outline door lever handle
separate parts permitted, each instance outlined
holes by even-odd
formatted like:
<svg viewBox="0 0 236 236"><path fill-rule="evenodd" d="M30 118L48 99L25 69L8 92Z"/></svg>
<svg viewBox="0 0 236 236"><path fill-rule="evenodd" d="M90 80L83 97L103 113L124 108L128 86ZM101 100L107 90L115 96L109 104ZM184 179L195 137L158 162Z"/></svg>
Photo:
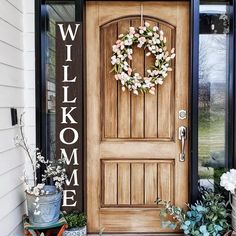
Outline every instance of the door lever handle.
<svg viewBox="0 0 236 236"><path fill-rule="evenodd" d="M179 139L181 142L181 150L180 157L179 157L181 162L184 162L185 160L185 142L187 138L187 128L184 126L180 126L179 129Z"/></svg>

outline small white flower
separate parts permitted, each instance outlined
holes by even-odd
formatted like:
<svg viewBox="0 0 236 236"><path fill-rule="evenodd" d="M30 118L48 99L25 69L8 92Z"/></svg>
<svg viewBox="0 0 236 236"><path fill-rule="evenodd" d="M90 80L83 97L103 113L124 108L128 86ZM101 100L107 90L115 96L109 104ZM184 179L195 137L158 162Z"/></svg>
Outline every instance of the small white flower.
<svg viewBox="0 0 236 236"><path fill-rule="evenodd" d="M35 209L34 214L35 215L40 215L41 212Z"/></svg>
<svg viewBox="0 0 236 236"><path fill-rule="evenodd" d="M147 27L149 27L151 25L147 22L146 21L144 25Z"/></svg>
<svg viewBox="0 0 236 236"><path fill-rule="evenodd" d="M156 26L154 26L153 29L154 32L158 31L159 28Z"/></svg>

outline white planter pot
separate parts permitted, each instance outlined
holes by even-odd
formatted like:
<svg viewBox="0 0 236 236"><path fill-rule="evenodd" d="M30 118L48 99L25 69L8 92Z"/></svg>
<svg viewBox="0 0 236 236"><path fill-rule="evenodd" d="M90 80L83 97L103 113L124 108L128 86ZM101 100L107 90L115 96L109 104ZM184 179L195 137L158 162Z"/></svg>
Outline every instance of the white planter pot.
<svg viewBox="0 0 236 236"><path fill-rule="evenodd" d="M231 202L232 210L232 227L235 232L236 230L236 196L234 193L232 196L232 204Z"/></svg>
<svg viewBox="0 0 236 236"><path fill-rule="evenodd" d="M86 236L87 234L87 229L85 225L84 227L78 228L66 229L63 234L63 236Z"/></svg>

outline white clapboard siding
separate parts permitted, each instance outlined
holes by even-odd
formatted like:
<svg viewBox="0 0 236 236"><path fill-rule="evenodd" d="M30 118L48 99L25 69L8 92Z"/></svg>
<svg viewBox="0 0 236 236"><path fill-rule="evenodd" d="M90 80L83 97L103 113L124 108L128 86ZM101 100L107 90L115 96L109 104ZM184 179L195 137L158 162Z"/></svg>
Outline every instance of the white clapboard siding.
<svg viewBox="0 0 236 236"><path fill-rule="evenodd" d="M22 165L2 175L1 174L0 181L0 186L4 186L4 188L0 188L0 200L1 202L1 198L6 195L11 191L12 191L17 187L23 184L21 179L23 175L24 171L24 166Z"/></svg>
<svg viewBox="0 0 236 236"><path fill-rule="evenodd" d="M24 89L20 88L10 87L2 86L0 83L0 108L3 107L24 107Z"/></svg>
<svg viewBox="0 0 236 236"><path fill-rule="evenodd" d="M8 235L12 233L11 232L15 230L16 226L17 228L18 226L22 220L22 213L26 212L25 211L25 203L24 201L21 205L16 208L5 217L4 218L4 219L0 221L1 235L2 236L10 236ZM14 236L18 236L17 234L13 234Z"/></svg>
<svg viewBox="0 0 236 236"><path fill-rule="evenodd" d="M16 227L13 231L8 234L8 236L25 236L23 226L24 225L20 222L18 226L16 226Z"/></svg>
<svg viewBox="0 0 236 236"><path fill-rule="evenodd" d="M11 171L12 170L16 169L18 167L22 167L25 162L24 153L23 155L23 150L14 147L14 148L4 152L0 153L0 164L1 162L0 169L0 179L2 175L7 173Z"/></svg>
<svg viewBox="0 0 236 236"><path fill-rule="evenodd" d="M14 137L19 134L19 126L12 126L10 108L12 107L17 108L18 116L24 111L27 113L24 115L25 133L30 145L35 149L35 64L35 56L34 52L35 48L34 41L34 0L0 0L0 92L0 187L0 227L1 231L0 236L23 236L22 221L22 216L25 212L25 195L21 178L25 169L30 169L25 152L19 148L15 148Z"/></svg>
<svg viewBox="0 0 236 236"><path fill-rule="evenodd" d="M0 18L1 18L8 22L15 27L19 29L23 32L23 14L15 7L7 1L5 0L0 0L1 7L0 8ZM18 0L20 1L22 0Z"/></svg>
<svg viewBox="0 0 236 236"><path fill-rule="evenodd" d="M22 13L23 13L23 5L22 1L16 0L6 0L11 4Z"/></svg>
<svg viewBox="0 0 236 236"><path fill-rule="evenodd" d="M5 217L13 210L19 206L25 199L24 187L23 184L22 184L11 191L5 195L1 198L0 199L0 210L1 208L0 215L0 220L1 220Z"/></svg>
<svg viewBox="0 0 236 236"><path fill-rule="evenodd" d="M0 62L0 83L2 86L4 85L12 87L24 88L24 73L23 69L18 69L14 67L5 64L1 64Z"/></svg>
<svg viewBox="0 0 236 236"><path fill-rule="evenodd" d="M14 128L9 128L11 129L1 130L0 133L0 155L2 151L3 152L4 152L11 149L15 147L14 141L14 137L18 134L19 134L18 129Z"/></svg>
<svg viewBox="0 0 236 236"><path fill-rule="evenodd" d="M23 51L20 49L14 48L16 47L10 46L10 45L0 41L0 63L6 64L11 66L14 67L18 68L23 69Z"/></svg>
<svg viewBox="0 0 236 236"><path fill-rule="evenodd" d="M22 50L23 50L23 42L22 31L21 31L13 26L7 22L0 18L0 41L6 42L7 43L13 46ZM16 40L17 39L19 40Z"/></svg>

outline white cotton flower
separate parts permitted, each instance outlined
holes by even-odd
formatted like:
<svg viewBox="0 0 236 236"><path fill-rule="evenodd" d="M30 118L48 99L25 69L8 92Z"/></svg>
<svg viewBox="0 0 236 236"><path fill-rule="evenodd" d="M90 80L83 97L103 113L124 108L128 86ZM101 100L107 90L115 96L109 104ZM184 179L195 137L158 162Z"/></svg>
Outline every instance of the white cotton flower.
<svg viewBox="0 0 236 236"><path fill-rule="evenodd" d="M175 48L172 48L171 51L171 53L174 53L175 52Z"/></svg>
<svg viewBox="0 0 236 236"><path fill-rule="evenodd" d="M134 54L133 53L133 52L132 48L128 48L126 51L128 55Z"/></svg>
<svg viewBox="0 0 236 236"><path fill-rule="evenodd" d="M145 32L141 29L140 31L139 29L139 33L142 34Z"/></svg>
<svg viewBox="0 0 236 236"><path fill-rule="evenodd" d="M35 209L34 214L35 215L40 215L41 212Z"/></svg>
<svg viewBox="0 0 236 236"><path fill-rule="evenodd" d="M116 64L117 60L116 56L115 55L111 57L111 64L114 65Z"/></svg>
<svg viewBox="0 0 236 236"><path fill-rule="evenodd" d="M155 95L155 87L151 87L153 88L149 89L149 93L153 95Z"/></svg>
<svg viewBox="0 0 236 236"><path fill-rule="evenodd" d="M134 27L130 27L129 29L129 33L133 35L134 33L135 35L135 28Z"/></svg>
<svg viewBox="0 0 236 236"><path fill-rule="evenodd" d="M147 27L149 27L151 25L147 22L146 22L143 24Z"/></svg>
<svg viewBox="0 0 236 236"><path fill-rule="evenodd" d="M156 83L157 84L158 84L162 85L163 83L163 79L161 78L157 78Z"/></svg>
<svg viewBox="0 0 236 236"><path fill-rule="evenodd" d="M176 54L173 53L170 57L171 57L171 59L175 58Z"/></svg>
<svg viewBox="0 0 236 236"><path fill-rule="evenodd" d="M154 32L158 31L159 28L156 26L154 26L153 29Z"/></svg>
<svg viewBox="0 0 236 236"><path fill-rule="evenodd" d="M153 35L152 32L148 32L148 36L152 36Z"/></svg>
<svg viewBox="0 0 236 236"><path fill-rule="evenodd" d="M139 94L137 90L135 90L134 89L133 94L138 95Z"/></svg>
<svg viewBox="0 0 236 236"><path fill-rule="evenodd" d="M148 52L147 54L146 52L146 56L150 56L151 54L151 52Z"/></svg>
<svg viewBox="0 0 236 236"><path fill-rule="evenodd" d="M117 37L121 38L125 35L123 34L121 34Z"/></svg>
<svg viewBox="0 0 236 236"><path fill-rule="evenodd" d="M171 57L167 57L166 60L166 62L170 61Z"/></svg>
<svg viewBox="0 0 236 236"><path fill-rule="evenodd" d="M37 186L39 189L43 189L45 185L43 182L42 184L38 184Z"/></svg>

